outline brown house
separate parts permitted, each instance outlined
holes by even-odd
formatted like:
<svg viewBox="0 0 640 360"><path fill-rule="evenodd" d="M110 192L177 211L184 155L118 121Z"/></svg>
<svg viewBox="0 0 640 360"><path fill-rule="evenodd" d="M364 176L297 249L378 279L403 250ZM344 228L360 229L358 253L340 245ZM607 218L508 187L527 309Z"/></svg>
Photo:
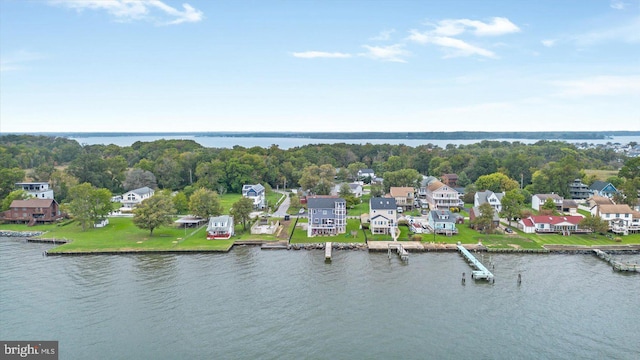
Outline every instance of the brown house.
<svg viewBox="0 0 640 360"><path fill-rule="evenodd" d="M452 174L454 173L450 174L443 174L442 177L442 182L450 187L457 187L458 178L457 174Z"/></svg>
<svg viewBox="0 0 640 360"><path fill-rule="evenodd" d="M13 200L10 206L10 209L4 212L0 213L1 219L7 222L16 223L27 223L30 227L38 223L47 223L55 221L63 217L60 212L58 203L53 199L28 199L26 200Z"/></svg>

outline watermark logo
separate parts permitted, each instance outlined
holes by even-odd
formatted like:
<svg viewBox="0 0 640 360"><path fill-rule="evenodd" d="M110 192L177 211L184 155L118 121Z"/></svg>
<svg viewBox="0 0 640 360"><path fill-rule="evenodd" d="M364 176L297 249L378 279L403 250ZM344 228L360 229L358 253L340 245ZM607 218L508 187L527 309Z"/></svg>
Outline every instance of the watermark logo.
<svg viewBox="0 0 640 360"><path fill-rule="evenodd" d="M25 359L54 360L58 360L58 341L0 341L0 360Z"/></svg>

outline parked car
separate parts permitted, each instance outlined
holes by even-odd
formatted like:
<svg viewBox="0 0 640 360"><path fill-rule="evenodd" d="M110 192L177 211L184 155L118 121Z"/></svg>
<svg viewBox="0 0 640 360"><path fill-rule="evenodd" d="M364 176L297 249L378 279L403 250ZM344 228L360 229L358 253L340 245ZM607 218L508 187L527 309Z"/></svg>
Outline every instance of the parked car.
<svg viewBox="0 0 640 360"><path fill-rule="evenodd" d="M397 213L403 213L403 208L401 207L397 207Z"/></svg>
<svg viewBox="0 0 640 360"><path fill-rule="evenodd" d="M505 227L505 232L510 234L514 232L513 231L511 228L507 227L506 229Z"/></svg>

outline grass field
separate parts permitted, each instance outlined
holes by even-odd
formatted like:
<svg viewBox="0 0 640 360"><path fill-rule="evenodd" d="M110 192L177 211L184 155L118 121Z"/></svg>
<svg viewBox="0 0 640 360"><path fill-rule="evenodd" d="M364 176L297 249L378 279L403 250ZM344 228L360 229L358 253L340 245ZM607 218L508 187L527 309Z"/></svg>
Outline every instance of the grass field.
<svg viewBox="0 0 640 360"><path fill-rule="evenodd" d="M294 230L290 243L294 244L299 243L315 243L332 242L355 243L365 243L365 237L363 232L359 228L361 222L357 219L347 219L346 234L342 234L334 236L325 236L307 237L307 232L301 226L297 226ZM308 222L305 219L299 219L298 225ZM356 231L356 237L351 236L352 231Z"/></svg>
<svg viewBox="0 0 640 360"><path fill-rule="evenodd" d="M593 175L598 180L604 181L608 178L610 177L617 176L618 172L619 171L611 170L604 170L586 169L584 171L587 176L591 176Z"/></svg>

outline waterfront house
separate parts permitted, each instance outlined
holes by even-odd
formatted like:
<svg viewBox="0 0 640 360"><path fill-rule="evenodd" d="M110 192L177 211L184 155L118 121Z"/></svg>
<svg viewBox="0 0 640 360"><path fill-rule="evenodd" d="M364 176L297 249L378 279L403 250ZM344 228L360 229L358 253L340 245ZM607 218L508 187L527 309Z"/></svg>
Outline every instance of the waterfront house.
<svg viewBox="0 0 640 360"><path fill-rule="evenodd" d="M634 232L640 230L640 229L635 226L638 222L634 222L634 216L636 219L640 218L640 213L634 211L627 204L604 204L596 206L595 216L598 216L609 223L609 229L616 233L628 234L631 230Z"/></svg>
<svg viewBox="0 0 640 360"><path fill-rule="evenodd" d="M431 210L448 210L455 207L462 208L464 205L463 201L459 198L459 193L454 189L437 180L435 180L428 185L426 191L426 199Z"/></svg>
<svg viewBox="0 0 640 360"><path fill-rule="evenodd" d="M390 187L390 196L396 200L397 207L401 207L405 210L409 210L413 209L415 200L415 189L412 187Z"/></svg>
<svg viewBox="0 0 640 360"><path fill-rule="evenodd" d="M266 206L265 187L260 184L245 184L242 188L242 197L248 198L252 200L254 209L262 209Z"/></svg>
<svg viewBox="0 0 640 360"><path fill-rule="evenodd" d="M611 198L614 194L618 192L614 185L613 184L602 181L594 181L594 183L592 183L590 187L589 187L593 195L601 196Z"/></svg>
<svg viewBox="0 0 640 360"><path fill-rule="evenodd" d="M579 216L550 216L541 215L537 216L532 216L520 220L518 225L521 230L526 233L560 233L564 235L570 235L571 233L580 232L584 233L589 231L579 229L579 224L583 217Z"/></svg>
<svg viewBox="0 0 640 360"><path fill-rule="evenodd" d="M600 216L599 207L602 205L614 205L614 203L612 199L605 197L595 195L591 197L588 201L589 206L591 215L594 216Z"/></svg>
<svg viewBox="0 0 640 360"><path fill-rule="evenodd" d="M428 221L427 225L431 231L440 234L452 235L458 233L456 225L460 220L460 215L451 213L449 210L430 210L428 216Z"/></svg>
<svg viewBox="0 0 640 360"><path fill-rule="evenodd" d="M477 217L481 216L482 212L481 212L479 207L473 206L469 211L469 219L471 224L473 224L473 220ZM491 226L492 229L498 227L500 223L499 214L495 211L494 210ZM471 227L477 230L485 230L483 229L479 229L473 226Z"/></svg>
<svg viewBox="0 0 640 360"><path fill-rule="evenodd" d="M14 200L11 202L9 210L0 213L1 219L6 222L15 223L24 223L30 226L38 224L50 223L62 218L58 203L53 199L35 199L20 200Z"/></svg>
<svg viewBox="0 0 640 360"><path fill-rule="evenodd" d="M207 239L228 239L234 235L234 220L232 216L226 215L222 215L215 217L210 217L207 229Z"/></svg>
<svg viewBox="0 0 640 360"><path fill-rule="evenodd" d="M474 207L478 207L485 203L489 203L493 208L495 213L498 214L500 213L502 209L501 200L505 194L504 192L499 193L495 193L489 189L485 191L479 191L475 193L474 198Z"/></svg>
<svg viewBox="0 0 640 360"><path fill-rule="evenodd" d="M310 237L321 235L336 235L346 233L346 202L343 198L327 196L316 196L307 198L308 217L307 236Z"/></svg>
<svg viewBox="0 0 640 360"><path fill-rule="evenodd" d="M560 212L562 211L564 198L557 194L553 193L551 194L536 194L532 196L532 208L535 210L540 211L542 207L548 198L551 198L556 206L556 210Z"/></svg>
<svg viewBox="0 0 640 360"><path fill-rule="evenodd" d="M383 197L372 197L369 202L370 213L369 214L369 226L372 234L392 234L397 227L397 204L395 198Z"/></svg>
<svg viewBox="0 0 640 360"><path fill-rule="evenodd" d="M122 195L122 210L131 210L138 204L154 195L155 191L147 186L140 188L128 191Z"/></svg>
<svg viewBox="0 0 640 360"><path fill-rule="evenodd" d="M575 179L573 182L568 184L569 192L571 199L582 200L588 199L591 195L591 191L588 185L584 184L580 179Z"/></svg>
<svg viewBox="0 0 640 360"><path fill-rule="evenodd" d="M424 176L423 174L423 179L421 180L420 185L418 191L418 198L421 199L426 199L428 185L437 180L438 179L433 176Z"/></svg>
<svg viewBox="0 0 640 360"><path fill-rule="evenodd" d="M22 190L31 196L37 199L54 199L54 193L52 189L50 189L48 182L21 182L15 184L17 188Z"/></svg>

